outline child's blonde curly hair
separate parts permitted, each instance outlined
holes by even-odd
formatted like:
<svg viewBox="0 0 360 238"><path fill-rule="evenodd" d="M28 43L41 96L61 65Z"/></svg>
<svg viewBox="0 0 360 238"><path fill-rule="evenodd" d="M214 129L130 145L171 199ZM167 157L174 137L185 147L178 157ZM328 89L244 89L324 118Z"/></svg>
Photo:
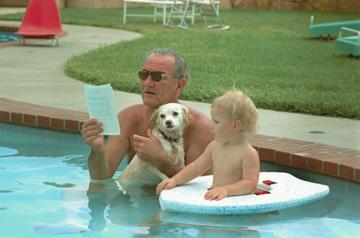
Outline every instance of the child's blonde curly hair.
<svg viewBox="0 0 360 238"><path fill-rule="evenodd" d="M247 134L251 134L256 132L258 115L257 110L252 100L246 95L241 91L233 89L227 92L223 95L215 99L211 105L211 108L214 109L215 108L232 120L239 120L241 123L241 131Z"/></svg>

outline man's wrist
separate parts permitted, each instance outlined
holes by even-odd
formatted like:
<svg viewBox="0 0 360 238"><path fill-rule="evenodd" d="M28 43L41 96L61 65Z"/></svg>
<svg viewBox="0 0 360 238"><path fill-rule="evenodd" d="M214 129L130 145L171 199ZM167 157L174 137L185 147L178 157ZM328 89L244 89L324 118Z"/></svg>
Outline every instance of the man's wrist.
<svg viewBox="0 0 360 238"><path fill-rule="evenodd" d="M91 151L90 158L93 157L100 157L98 156L102 157L104 154L104 150L105 152L104 146L99 146L101 147L91 147Z"/></svg>

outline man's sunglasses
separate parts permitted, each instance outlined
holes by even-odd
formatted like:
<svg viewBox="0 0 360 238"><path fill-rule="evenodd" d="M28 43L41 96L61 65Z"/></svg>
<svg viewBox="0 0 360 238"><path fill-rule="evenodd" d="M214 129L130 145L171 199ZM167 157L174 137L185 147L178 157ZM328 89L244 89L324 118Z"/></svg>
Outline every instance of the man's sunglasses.
<svg viewBox="0 0 360 238"><path fill-rule="evenodd" d="M167 75L163 72L161 72L155 71L151 72L147 70L143 69L138 72L138 77L143 81L145 81L149 76L149 74L153 82L159 82L163 80L167 80Z"/></svg>

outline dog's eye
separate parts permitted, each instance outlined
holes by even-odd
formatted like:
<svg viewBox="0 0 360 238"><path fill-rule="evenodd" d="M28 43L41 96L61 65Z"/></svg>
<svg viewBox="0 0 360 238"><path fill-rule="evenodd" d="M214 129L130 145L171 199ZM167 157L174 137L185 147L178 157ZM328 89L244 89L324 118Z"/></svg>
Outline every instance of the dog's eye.
<svg viewBox="0 0 360 238"><path fill-rule="evenodd" d="M162 114L161 113L160 118L164 119L166 117L164 116L166 115Z"/></svg>
<svg viewBox="0 0 360 238"><path fill-rule="evenodd" d="M173 112L173 116L178 116L179 113L177 112Z"/></svg>

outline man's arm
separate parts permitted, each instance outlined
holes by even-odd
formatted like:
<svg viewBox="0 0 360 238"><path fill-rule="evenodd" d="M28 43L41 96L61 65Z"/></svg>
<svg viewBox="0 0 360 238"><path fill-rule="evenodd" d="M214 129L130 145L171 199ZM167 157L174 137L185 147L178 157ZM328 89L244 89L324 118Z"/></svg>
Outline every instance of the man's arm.
<svg viewBox="0 0 360 238"><path fill-rule="evenodd" d="M104 137L100 134L102 130L101 124L94 119L91 119L83 123L82 135L85 141L91 148L91 152L88 159L88 166L91 179L107 179L112 177L123 158L128 152L130 147L130 143L128 137L129 126L126 124L128 115L128 113L124 112L120 112L118 116L120 124L122 125L122 130L120 136L109 136L107 143L104 142Z"/></svg>
<svg viewBox="0 0 360 238"><path fill-rule="evenodd" d="M92 148L88 161L89 172L92 179L107 179L112 177L120 163L128 151L129 143L127 139L122 135L118 136L109 136L107 144L102 147L98 149Z"/></svg>

